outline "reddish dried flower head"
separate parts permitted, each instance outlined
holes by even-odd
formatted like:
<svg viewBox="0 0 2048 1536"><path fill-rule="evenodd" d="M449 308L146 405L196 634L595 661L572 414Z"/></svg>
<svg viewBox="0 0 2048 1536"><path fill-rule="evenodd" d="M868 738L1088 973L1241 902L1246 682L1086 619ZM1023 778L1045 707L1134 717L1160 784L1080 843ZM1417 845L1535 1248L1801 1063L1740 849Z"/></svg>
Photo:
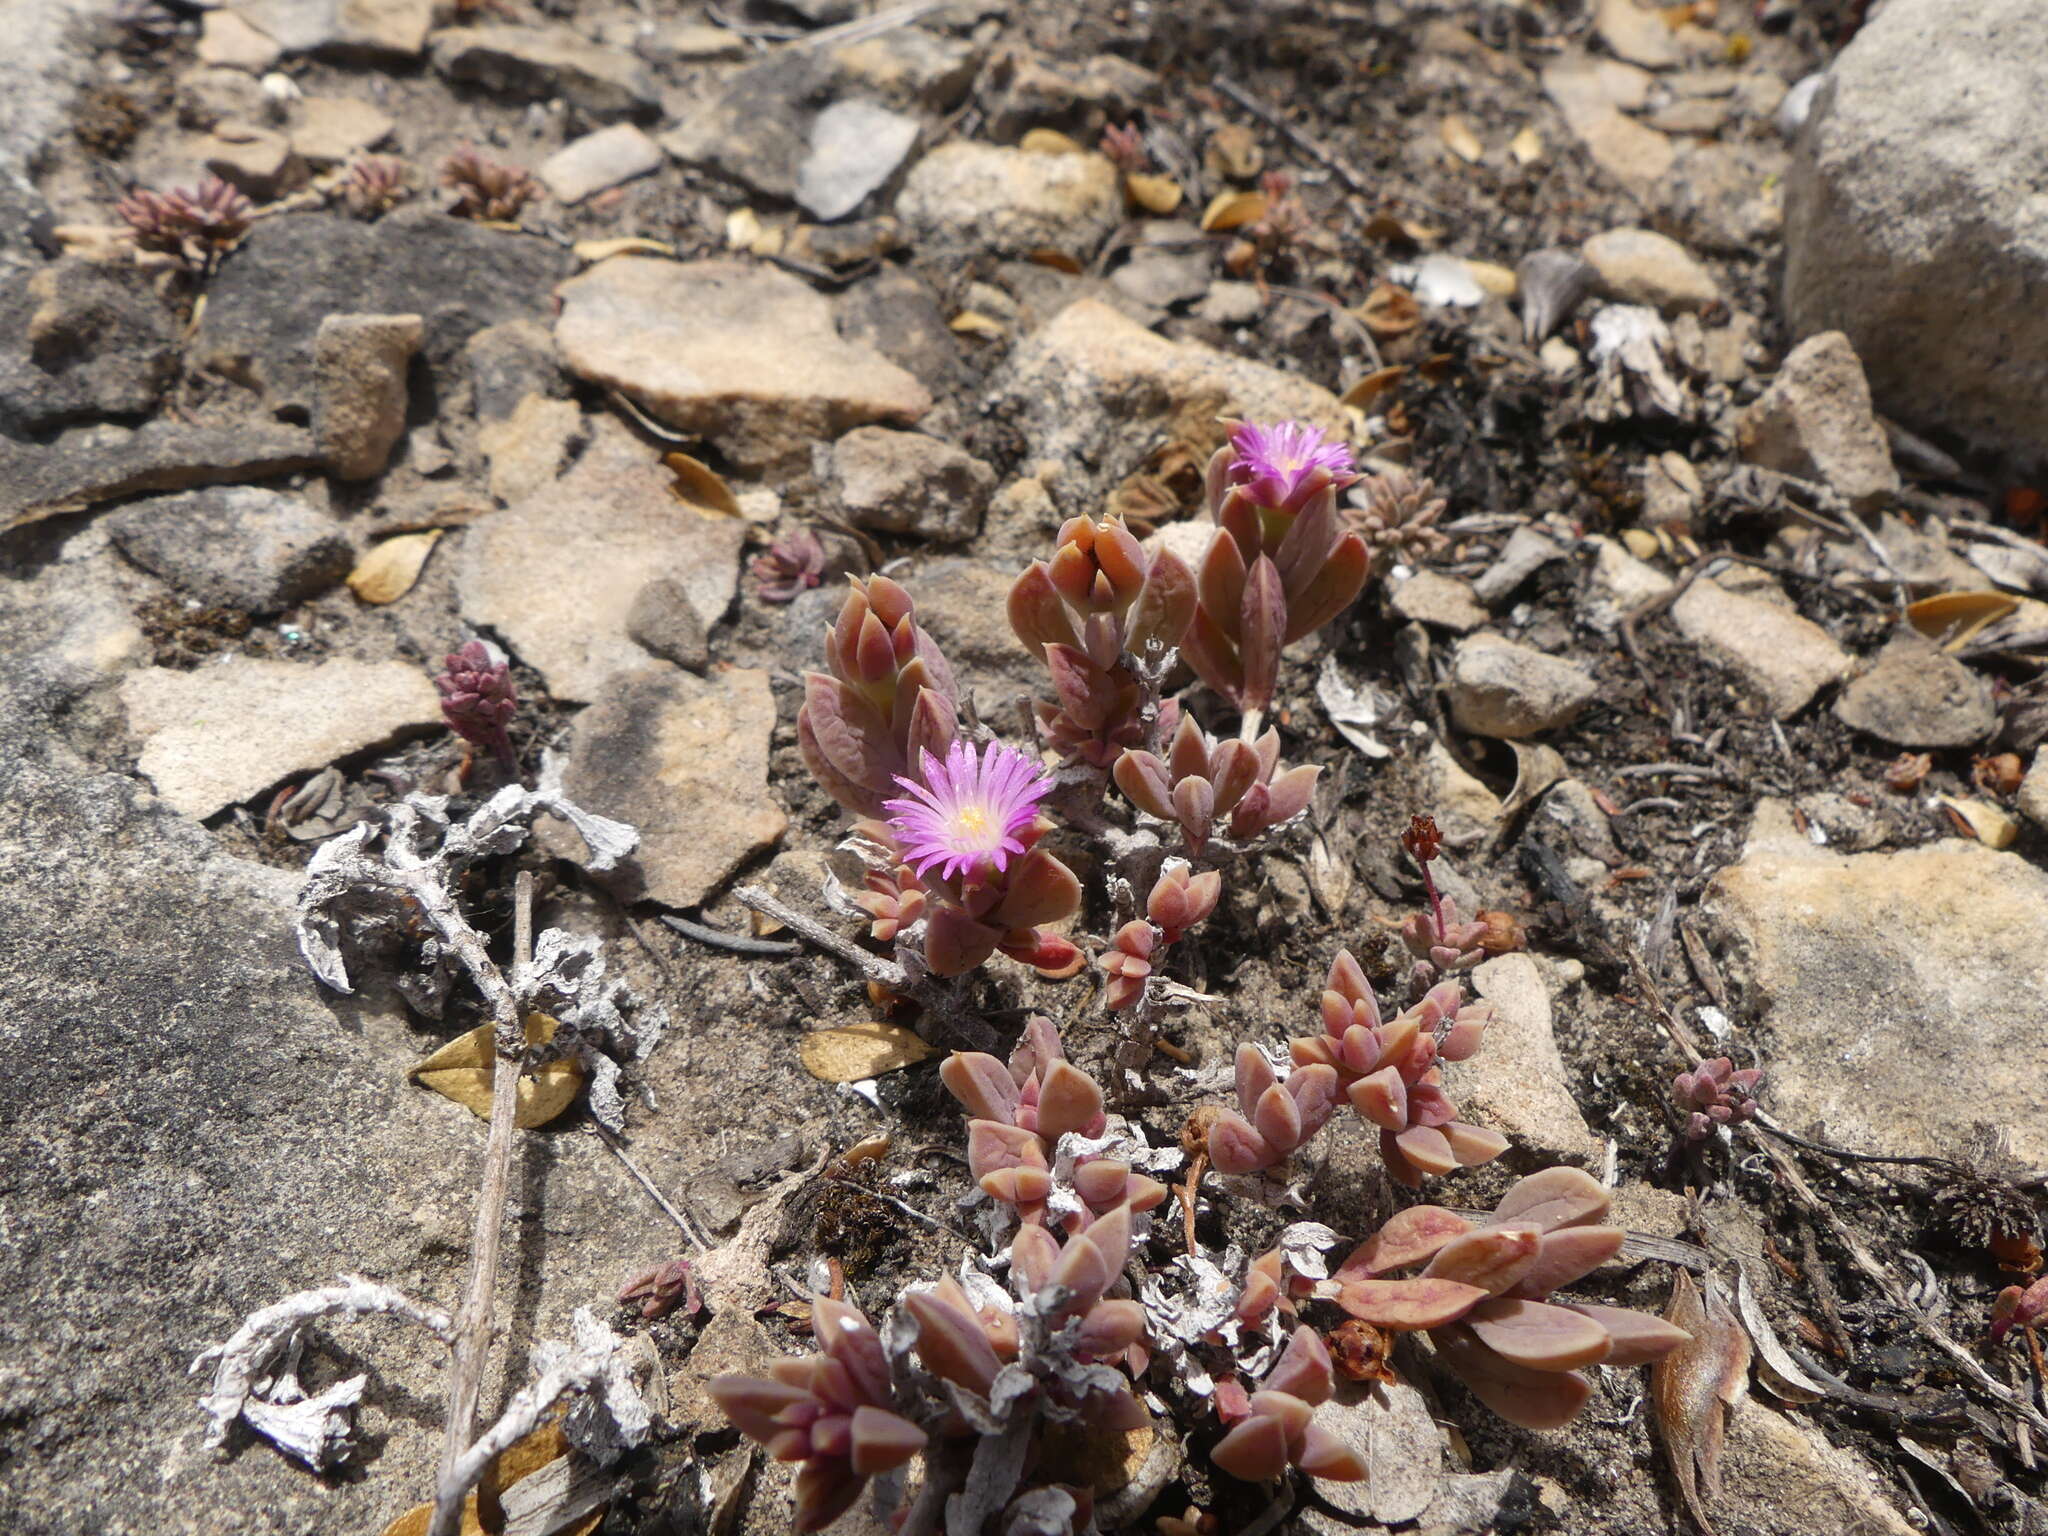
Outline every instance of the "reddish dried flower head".
<svg viewBox="0 0 2048 1536"><path fill-rule="evenodd" d="M1419 863L1428 863L1440 855L1443 838L1434 818L1427 815L1412 816L1410 828L1402 834L1400 840L1403 848Z"/></svg>
<svg viewBox="0 0 2048 1536"><path fill-rule="evenodd" d="M978 759L971 745L956 740L942 763L928 751L921 752L918 777L898 776L896 781L908 794L884 803L904 851L905 860L923 877L936 866L942 880L983 870L1003 871L1011 857L1027 850L1019 835L1036 820L1040 803L1053 785L1045 770L1022 752L991 741Z"/></svg>
<svg viewBox="0 0 2048 1536"><path fill-rule="evenodd" d="M473 639L445 658L445 670L432 680L441 696L442 715L452 731L476 745L489 748L510 771L517 768L507 732L519 703L509 672L509 663L484 642Z"/></svg>
<svg viewBox="0 0 2048 1536"><path fill-rule="evenodd" d="M1101 151L1125 175L1142 173L1150 163L1150 156L1144 146L1141 132L1133 122L1120 125L1109 125L1104 128L1100 142Z"/></svg>
<svg viewBox="0 0 2048 1536"><path fill-rule="evenodd" d="M1929 754L1903 753L1886 767L1884 778L1887 787L1896 793L1909 794L1916 790L1932 770L1932 760Z"/></svg>

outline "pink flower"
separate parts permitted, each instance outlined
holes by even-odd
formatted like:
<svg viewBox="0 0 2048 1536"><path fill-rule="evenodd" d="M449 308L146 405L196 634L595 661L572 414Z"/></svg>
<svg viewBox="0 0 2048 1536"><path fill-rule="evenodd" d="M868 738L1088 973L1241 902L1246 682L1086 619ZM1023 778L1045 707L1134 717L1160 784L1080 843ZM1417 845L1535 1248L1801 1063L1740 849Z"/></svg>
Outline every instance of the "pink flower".
<svg viewBox="0 0 2048 1536"><path fill-rule="evenodd" d="M1243 487L1248 498L1259 505L1276 506L1288 503L1316 470L1326 471L1333 481L1343 485L1356 478L1351 450L1343 443L1325 442L1321 430L1304 422L1286 421L1267 426L1242 421L1232 430L1230 439L1235 455L1228 467L1228 480Z"/></svg>
<svg viewBox="0 0 2048 1536"><path fill-rule="evenodd" d="M1011 855L1024 853L1027 845L1017 836L1036 819L1038 805L1052 787L1049 775L1023 752L991 742L978 761L972 746L956 740L943 763L921 748L919 779L895 776L908 795L884 803L906 859L922 877L938 864L942 880L986 864L1001 872Z"/></svg>

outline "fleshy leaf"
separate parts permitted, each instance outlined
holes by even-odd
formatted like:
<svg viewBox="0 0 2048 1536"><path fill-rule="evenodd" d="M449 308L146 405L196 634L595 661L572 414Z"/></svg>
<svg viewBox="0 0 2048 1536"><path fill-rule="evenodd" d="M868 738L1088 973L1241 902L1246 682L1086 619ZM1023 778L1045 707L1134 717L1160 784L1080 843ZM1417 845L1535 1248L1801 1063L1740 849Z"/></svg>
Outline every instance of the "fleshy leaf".
<svg viewBox="0 0 2048 1536"><path fill-rule="evenodd" d="M1337 1302L1346 1312L1376 1326L1401 1332L1440 1328L1456 1320L1491 1294L1484 1289L1453 1280L1426 1277L1406 1280L1340 1279Z"/></svg>
<svg viewBox="0 0 2048 1536"><path fill-rule="evenodd" d="M1485 1346L1509 1362L1534 1370L1564 1372L1604 1360L1612 1344L1606 1329L1593 1319L1568 1309L1542 1302L1497 1297L1472 1308L1464 1323Z"/></svg>

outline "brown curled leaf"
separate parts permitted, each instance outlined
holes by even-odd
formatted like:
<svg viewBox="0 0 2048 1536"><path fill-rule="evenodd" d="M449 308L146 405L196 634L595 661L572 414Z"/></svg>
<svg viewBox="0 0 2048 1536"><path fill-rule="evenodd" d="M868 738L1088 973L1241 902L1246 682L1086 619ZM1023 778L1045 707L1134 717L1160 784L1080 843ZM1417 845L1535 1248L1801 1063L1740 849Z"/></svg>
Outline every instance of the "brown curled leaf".
<svg viewBox="0 0 2048 1536"><path fill-rule="evenodd" d="M1720 1463L1727 1412L1745 1393L1752 1349L1746 1333L1710 1282L1704 1301L1687 1271L1678 1270L1665 1320L1689 1333L1690 1338L1652 1365L1651 1398L1655 1421L1687 1511L1704 1536L1717 1536L1704 1504L1720 1493Z"/></svg>

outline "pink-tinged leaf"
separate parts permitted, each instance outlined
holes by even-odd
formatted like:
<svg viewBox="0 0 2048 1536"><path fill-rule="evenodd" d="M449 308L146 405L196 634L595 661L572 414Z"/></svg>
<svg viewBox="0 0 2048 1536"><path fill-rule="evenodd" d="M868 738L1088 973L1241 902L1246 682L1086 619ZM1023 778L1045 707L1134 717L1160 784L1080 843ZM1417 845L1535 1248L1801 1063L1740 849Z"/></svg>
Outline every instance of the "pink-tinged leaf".
<svg viewBox="0 0 2048 1536"><path fill-rule="evenodd" d="M1370 1122L1386 1131L1398 1132L1408 1128L1406 1085L1396 1070L1388 1067L1350 1084L1347 1095L1354 1109Z"/></svg>
<svg viewBox="0 0 2048 1536"><path fill-rule="evenodd" d="M1044 1171L1047 1167L1042 1143L1032 1132L994 1120L977 1119L969 1122L967 1155L971 1174L979 1181L994 1172L1020 1167Z"/></svg>
<svg viewBox="0 0 2048 1536"><path fill-rule="evenodd" d="M1183 714L1171 736L1167 762L1167 772L1170 782L1191 776L1209 777L1211 773L1211 756L1209 742L1201 728L1191 715Z"/></svg>
<svg viewBox="0 0 2048 1536"><path fill-rule="evenodd" d="M1740 1400L1746 1388L1751 1352L1749 1336L1710 1282L1704 1300L1688 1273L1678 1270L1664 1320L1686 1332L1689 1338L1654 1363L1650 1377L1653 1417L1687 1509L1704 1533L1714 1532L1703 1502L1720 1493L1720 1465L1727 1410Z"/></svg>
<svg viewBox="0 0 2048 1536"><path fill-rule="evenodd" d="M865 579L864 588L868 604L887 626L894 630L907 619L914 621L915 611L913 601L907 589L889 577L875 574Z"/></svg>
<svg viewBox="0 0 2048 1536"><path fill-rule="evenodd" d="M873 1476L901 1465L924 1448L928 1437L921 1428L894 1413L872 1406L864 1406L856 1409L851 1422L851 1458L853 1470L861 1476Z"/></svg>
<svg viewBox="0 0 2048 1536"><path fill-rule="evenodd" d="M784 1429L777 1418L788 1411L811 1401L809 1392L803 1387L734 1374L712 1377L705 1385L707 1393L736 1428L752 1439L765 1443Z"/></svg>
<svg viewBox="0 0 2048 1536"><path fill-rule="evenodd" d="M1120 1202L1103 1202L1098 1206L1091 1202L1091 1209L1118 1203L1126 1204L1136 1214L1154 1209L1163 1203L1170 1192L1165 1184L1148 1176L1133 1174L1127 1177L1124 1192Z"/></svg>
<svg viewBox="0 0 2048 1536"><path fill-rule="evenodd" d="M1289 602L1289 622L1284 643L1291 644L1322 627L1343 612L1359 596L1369 572L1370 557L1364 542L1354 534L1345 536L1295 600Z"/></svg>
<svg viewBox="0 0 2048 1536"><path fill-rule="evenodd" d="M1535 1262L1540 1252L1541 1236L1530 1228L1481 1228L1451 1239L1438 1250L1423 1273L1427 1277L1452 1279L1484 1289L1489 1295L1504 1295Z"/></svg>
<svg viewBox="0 0 2048 1536"><path fill-rule="evenodd" d="M1296 1463L1311 1476L1331 1481L1347 1482L1365 1480L1369 1474L1366 1466L1353 1450L1320 1426L1311 1423L1304 1432Z"/></svg>
<svg viewBox="0 0 2048 1536"><path fill-rule="evenodd" d="M1291 1072L1283 1087L1294 1102L1300 1120L1299 1143L1311 1139L1323 1128L1341 1101L1339 1077L1333 1067L1313 1065Z"/></svg>
<svg viewBox="0 0 2048 1536"><path fill-rule="evenodd" d="M813 1297L813 1329L825 1353L847 1373L853 1403L886 1401L890 1394L890 1377L887 1357L873 1326L853 1307L826 1297Z"/></svg>
<svg viewBox="0 0 2048 1536"><path fill-rule="evenodd" d="M935 974L944 977L963 975L979 966L991 956L1004 935L1001 928L977 922L958 909L942 905L934 907L928 916L925 947L927 963Z"/></svg>
<svg viewBox="0 0 2048 1536"><path fill-rule="evenodd" d="M1044 657L1050 680L1062 707L1079 725L1092 730L1101 726L1114 702L1114 689L1110 679L1080 650L1055 644L1045 648Z"/></svg>
<svg viewBox="0 0 2048 1536"><path fill-rule="evenodd" d="M1076 1194L1091 1210L1105 1210L1122 1203L1131 1180L1128 1165L1123 1161L1105 1158L1092 1160L1074 1167L1073 1181Z"/></svg>
<svg viewBox="0 0 2048 1536"><path fill-rule="evenodd" d="M1339 1042L1324 1035L1313 1037L1295 1037L1288 1042L1290 1057L1295 1066L1326 1065L1336 1070L1341 1060Z"/></svg>
<svg viewBox="0 0 2048 1536"><path fill-rule="evenodd" d="M1172 788L1173 816L1180 824L1190 843L1197 845L1207 837L1213 820L1214 800L1213 787L1207 779L1198 775L1179 779Z"/></svg>
<svg viewBox="0 0 2048 1536"><path fill-rule="evenodd" d="M1050 980L1063 980L1076 974L1088 964L1087 954L1066 938L1043 928L1020 928L1007 931L998 946L1001 953L1035 970L1040 976Z"/></svg>
<svg viewBox="0 0 2048 1536"><path fill-rule="evenodd" d="M900 770L888 724L878 709L850 685L820 673L805 673L805 700L802 710L818 752L840 777L864 787L892 794L896 791L888 776L888 770Z"/></svg>
<svg viewBox="0 0 2048 1536"><path fill-rule="evenodd" d="M1290 1152L1304 1140L1301 1115L1294 1099L1283 1087L1276 1085L1262 1094L1254 1107L1251 1121L1261 1137L1272 1146L1284 1153Z"/></svg>
<svg viewBox="0 0 2048 1536"><path fill-rule="evenodd" d="M1394 1067L1401 1070L1410 1070L1419 1046L1426 1042L1421 1032L1421 1020L1412 1008L1398 1015L1379 1030L1377 1036L1378 1058L1376 1065Z"/></svg>
<svg viewBox="0 0 2048 1536"><path fill-rule="evenodd" d="M1451 1171L1458 1165L1448 1141L1441 1131L1431 1127L1415 1126L1394 1136L1394 1140L1409 1163L1426 1175L1441 1175Z"/></svg>
<svg viewBox="0 0 2048 1536"><path fill-rule="evenodd" d="M1500 1156L1509 1146L1508 1139L1496 1132L1453 1120L1439 1127L1460 1167L1480 1166Z"/></svg>
<svg viewBox="0 0 2048 1536"><path fill-rule="evenodd" d="M1086 610L1091 606L1096 572L1090 555L1075 542L1063 542L1056 551L1048 567L1049 583L1065 601L1077 609Z"/></svg>
<svg viewBox="0 0 2048 1536"><path fill-rule="evenodd" d="M1240 1108L1247 1117L1254 1115L1260 1099L1277 1081L1274 1070L1264 1054L1249 1042L1241 1042L1234 1055L1235 1090Z"/></svg>
<svg viewBox="0 0 2048 1536"><path fill-rule="evenodd" d="M1281 1155L1263 1141L1249 1123L1234 1112L1222 1111L1212 1124L1208 1139L1210 1162L1220 1174L1249 1174L1278 1162Z"/></svg>
<svg viewBox="0 0 2048 1536"><path fill-rule="evenodd" d="M1059 1243L1045 1227L1024 1223L1012 1238L1010 1253L1013 1279L1021 1282L1024 1294L1034 1296L1049 1283L1060 1256Z"/></svg>
<svg viewBox="0 0 2048 1536"><path fill-rule="evenodd" d="M1127 620L1126 645L1136 654L1142 655L1149 642L1176 648L1192 619L1198 601L1194 575L1186 563L1170 551L1161 551L1152 561L1144 587Z"/></svg>
<svg viewBox="0 0 2048 1536"><path fill-rule="evenodd" d="M1692 1336L1687 1330L1663 1318L1631 1309L1605 1305L1571 1302L1562 1305L1589 1318L1604 1328L1610 1336L1611 1347L1602 1364L1622 1368L1647 1364L1662 1358L1690 1340Z"/></svg>
<svg viewBox="0 0 2048 1536"><path fill-rule="evenodd" d="M1182 656L1205 684L1227 699L1236 700L1242 692L1243 670L1235 644L1222 630L1204 606L1198 609L1182 641Z"/></svg>
<svg viewBox="0 0 2048 1536"><path fill-rule="evenodd" d="M1446 1208L1418 1204L1396 1213L1372 1236L1353 1250L1336 1272L1338 1278L1367 1277L1427 1262L1448 1241L1472 1230L1472 1223Z"/></svg>
<svg viewBox="0 0 2048 1536"><path fill-rule="evenodd" d="M1460 1009L1452 1025L1438 1042L1438 1055L1443 1061L1456 1062L1467 1059L1477 1052L1483 1042L1484 1031L1491 1018L1491 1006L1480 1006Z"/></svg>
<svg viewBox="0 0 2048 1536"><path fill-rule="evenodd" d="M1536 1300L1568 1285L1617 1256L1627 1236L1621 1228L1581 1226L1562 1229L1541 1236L1535 1262L1523 1272L1508 1295Z"/></svg>
<svg viewBox="0 0 2048 1536"><path fill-rule="evenodd" d="M798 1472L795 1483L793 1518L794 1529L801 1534L822 1531L839 1519L859 1499L865 1479L852 1472L847 1462L819 1457L805 1462Z"/></svg>
<svg viewBox="0 0 2048 1536"><path fill-rule="evenodd" d="M955 1051L940 1067L941 1082L972 1117L1014 1126L1018 1101L1018 1089L1009 1069L998 1059L986 1053Z"/></svg>
<svg viewBox="0 0 2048 1536"><path fill-rule="evenodd" d="M1328 1348L1314 1329L1301 1325L1294 1329L1280 1358L1269 1373L1264 1385L1265 1391L1286 1394L1312 1407L1328 1399L1334 1391L1334 1366Z"/></svg>
<svg viewBox="0 0 2048 1536"><path fill-rule="evenodd" d="M1236 457L1236 448L1227 442L1218 448L1207 462L1204 469L1204 503L1209 509L1213 517L1220 508L1230 488L1228 474L1229 468ZM1235 423L1231 422L1225 425L1233 428Z"/></svg>
<svg viewBox="0 0 2048 1536"><path fill-rule="evenodd" d="M1409 1086L1408 1095L1408 1113L1411 1124L1441 1129L1454 1120L1457 1111L1442 1089L1438 1072L1432 1068Z"/></svg>
<svg viewBox="0 0 2048 1536"><path fill-rule="evenodd" d="M935 760L945 760L957 734L957 712L953 701L929 685L916 689L905 735L905 757L907 763L922 763L922 753L930 753Z"/></svg>
<svg viewBox="0 0 2048 1536"><path fill-rule="evenodd" d="M1265 816L1268 825L1280 825L1308 807L1321 771L1318 765L1302 765L1291 769L1273 779L1268 787L1268 801Z"/></svg>
<svg viewBox="0 0 2048 1536"><path fill-rule="evenodd" d="M920 1326L914 1348L922 1364L934 1374L985 1397L1001 1365L977 1318L928 1291L911 1291L904 1296L903 1304Z"/></svg>
<svg viewBox="0 0 2048 1536"><path fill-rule="evenodd" d="M1049 1146L1069 1131L1091 1136L1100 1135L1103 1125L1102 1092L1090 1077L1065 1060L1054 1063L1042 1080L1039 1097L1037 1133Z"/></svg>
<svg viewBox="0 0 2048 1536"><path fill-rule="evenodd" d="M1022 1033L1009 1059L1009 1068L1014 1079L1021 1085L1035 1073L1042 1078L1054 1063L1068 1059L1057 1027L1051 1019L1041 1014L1032 1014L1027 1017Z"/></svg>
<svg viewBox="0 0 2048 1536"><path fill-rule="evenodd" d="M1228 825L1232 836L1241 840L1252 838L1271 825L1267 810L1270 795L1268 785L1254 782L1238 801L1230 814Z"/></svg>
<svg viewBox="0 0 2048 1536"><path fill-rule="evenodd" d="M892 679L898 669L898 659L889 629L871 612L861 625L849 657L851 681L870 686Z"/></svg>
<svg viewBox="0 0 2048 1536"><path fill-rule="evenodd" d="M1280 577L1271 560L1261 555L1247 574L1239 620L1239 652L1244 674L1242 705L1249 709L1262 709L1271 702L1277 682L1279 659L1287 626L1288 608Z"/></svg>
<svg viewBox="0 0 2048 1536"><path fill-rule="evenodd" d="M1398 1185L1410 1189L1420 1189L1425 1179L1424 1171L1409 1161L1398 1144L1397 1133L1382 1131L1379 1135L1381 1157L1389 1178Z"/></svg>
<svg viewBox="0 0 2048 1536"><path fill-rule="evenodd" d="M1129 1258L1132 1235L1131 1210L1126 1207L1116 1207L1099 1216L1073 1239L1077 1243L1084 1243L1098 1250L1107 1274L1112 1279L1123 1270Z"/></svg>
<svg viewBox="0 0 2048 1536"><path fill-rule="evenodd" d="M1462 1325L1433 1334L1439 1359L1496 1415L1521 1427L1541 1431L1560 1428L1572 1421L1592 1395L1591 1383L1575 1372L1539 1372L1514 1365L1484 1345Z"/></svg>
<svg viewBox="0 0 2048 1536"><path fill-rule="evenodd" d="M1096 562L1110 582L1118 599L1128 599L1145 581L1148 569L1148 560L1140 543L1129 531L1120 518L1108 517L1097 524L1094 531Z"/></svg>
<svg viewBox="0 0 2048 1536"><path fill-rule="evenodd" d="M1224 536L1212 540L1196 576L1199 607L1230 637L1236 639L1244 591L1249 572L1244 553L1234 539Z"/></svg>
<svg viewBox="0 0 2048 1536"><path fill-rule="evenodd" d="M1580 1169L1556 1165L1523 1178L1510 1187L1496 1206L1493 1218L1494 1223L1533 1227L1544 1232L1600 1220L1606 1214L1611 1203L1611 1193Z"/></svg>
<svg viewBox="0 0 2048 1536"><path fill-rule="evenodd" d="M1607 1355L1612 1343L1606 1329L1589 1317L1549 1303L1501 1297L1478 1304L1464 1319L1465 1324L1484 1345L1506 1360L1533 1370L1562 1372L1601 1362Z"/></svg>
<svg viewBox="0 0 2048 1536"><path fill-rule="evenodd" d="M1067 866L1042 848L1034 848L1006 872L1007 892L991 914L991 921L1002 928L1027 928L1065 920L1079 909L1082 894L1078 880Z"/></svg>
<svg viewBox="0 0 2048 1536"><path fill-rule="evenodd" d="M1051 1283L1068 1289L1073 1295L1065 1310L1067 1315L1083 1311L1101 1298L1103 1292L1116 1277L1117 1271L1110 1269L1101 1250L1094 1244L1077 1237L1068 1241L1053 1272Z"/></svg>
<svg viewBox="0 0 2048 1536"><path fill-rule="evenodd" d="M1305 1432L1312 1414L1311 1404L1287 1392L1269 1388L1250 1394L1250 1405L1253 1416L1273 1419L1281 1425L1290 1444L1297 1443Z"/></svg>
<svg viewBox="0 0 2048 1536"><path fill-rule="evenodd" d="M806 766L817 781L836 802L858 814L881 814L885 795L849 779L835 768L817 742L811 712L806 708L800 709L797 721L798 745Z"/></svg>
<svg viewBox="0 0 2048 1536"><path fill-rule="evenodd" d="M1018 578L1011 588L1008 599L1008 615L1014 633L1027 650L1036 655L1047 644L1078 645L1079 640L1067 610L1050 580L1046 565L1041 561L1033 561Z"/></svg>
<svg viewBox="0 0 2048 1536"><path fill-rule="evenodd" d="M1016 1207L1020 1213L1028 1217L1037 1214L1051 1194L1053 1185L1050 1171L1020 1166L988 1173L977 1182L981 1190L991 1198Z"/></svg>
<svg viewBox="0 0 2048 1536"><path fill-rule="evenodd" d="M809 1455L815 1457L850 1458L852 1450L852 1433L850 1413L831 1413L821 1416L812 1423L809 1430Z"/></svg>
<svg viewBox="0 0 2048 1536"><path fill-rule="evenodd" d="M1245 1419L1227 1434L1212 1450L1210 1459L1217 1468L1248 1483L1269 1481L1283 1476L1289 1466L1288 1451L1284 1429L1276 1420L1255 1415Z"/></svg>
<svg viewBox="0 0 2048 1536"><path fill-rule="evenodd" d="M1308 498L1289 526L1273 553L1273 561L1282 579L1289 606L1304 594L1314 575L1323 567L1338 537L1334 490L1326 489Z"/></svg>
<svg viewBox="0 0 2048 1536"><path fill-rule="evenodd" d="M1282 1288L1278 1277L1257 1267L1260 1261L1254 1261L1239 1296L1233 1315L1246 1324L1256 1324L1276 1309L1283 1298ZM1276 1249L1262 1258L1280 1258L1282 1252Z"/></svg>
<svg viewBox="0 0 2048 1536"><path fill-rule="evenodd" d="M1175 813L1171 798L1171 787L1165 766L1153 753L1128 749L1117 760L1111 773L1122 793L1139 809L1161 820L1175 820Z"/></svg>
<svg viewBox="0 0 2048 1536"><path fill-rule="evenodd" d="M1261 511L1239 492L1234 490L1225 499L1219 511L1219 522L1224 531L1238 546L1247 565L1261 553L1270 553L1266 546Z"/></svg>
<svg viewBox="0 0 2048 1536"><path fill-rule="evenodd" d="M951 665L929 633L917 627L914 632L914 658L924 667L929 679L926 685L939 693L950 703L956 702L959 695L958 685Z"/></svg>
<svg viewBox="0 0 2048 1536"><path fill-rule="evenodd" d="M1146 1336L1147 1320L1143 1305L1133 1300L1105 1300L1098 1302L1085 1313L1077 1337L1077 1346L1083 1355L1100 1360L1119 1354Z"/></svg>
<svg viewBox="0 0 2048 1536"><path fill-rule="evenodd" d="M1371 1001L1377 1014L1377 1002L1371 986L1357 960L1347 948L1339 951L1332 963L1325 984L1326 993L1333 993L1346 1004ZM1324 1007L1327 1018L1330 1006L1326 1001Z"/></svg>
<svg viewBox="0 0 2048 1536"><path fill-rule="evenodd" d="M1231 811L1258 779L1259 763L1256 754L1249 745L1232 737L1217 748L1211 764L1215 786L1215 812L1220 815Z"/></svg>
<svg viewBox="0 0 2048 1536"><path fill-rule="evenodd" d="M1406 1280L1340 1279L1337 1303L1346 1312L1376 1326L1394 1331L1417 1331L1442 1327L1460 1318L1490 1295L1486 1290L1453 1280L1426 1277Z"/></svg>

